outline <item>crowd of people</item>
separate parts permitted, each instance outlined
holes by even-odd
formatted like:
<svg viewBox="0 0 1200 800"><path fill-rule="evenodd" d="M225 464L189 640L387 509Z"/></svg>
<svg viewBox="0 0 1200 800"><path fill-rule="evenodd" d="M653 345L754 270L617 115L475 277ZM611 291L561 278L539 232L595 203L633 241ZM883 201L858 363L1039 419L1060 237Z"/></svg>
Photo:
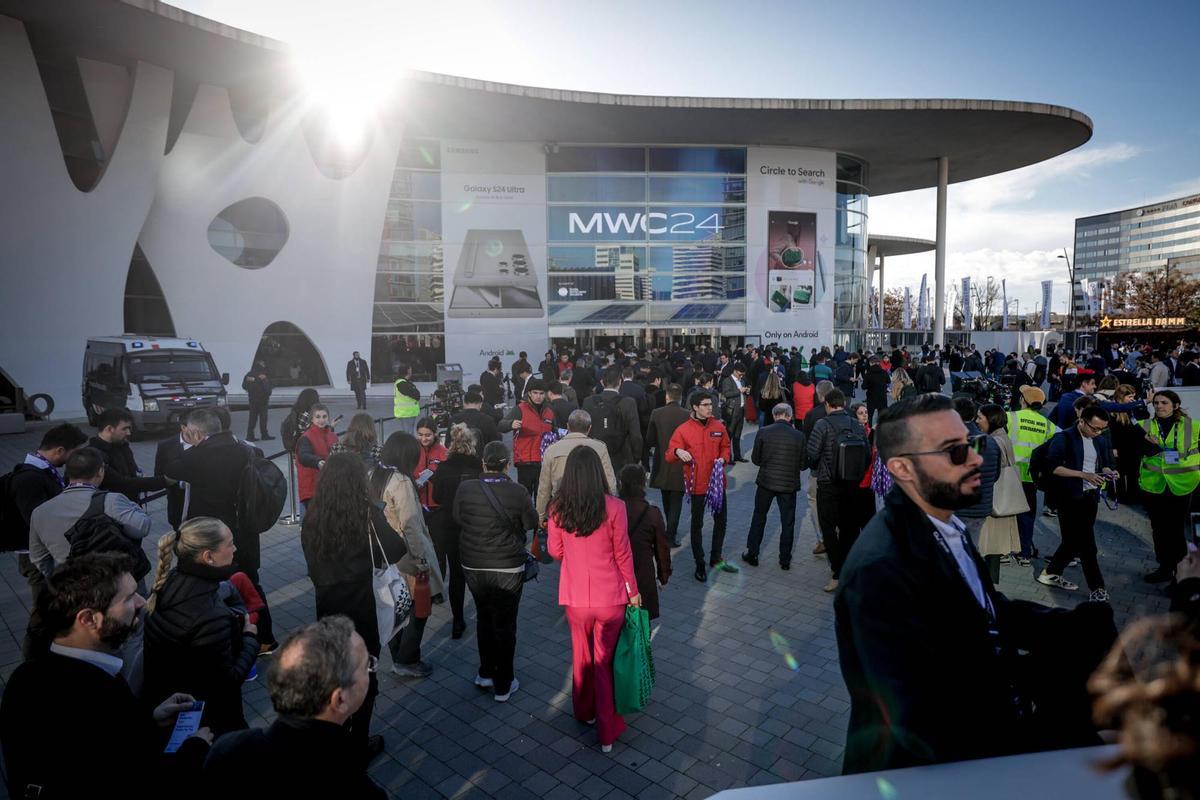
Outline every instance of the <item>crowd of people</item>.
<svg viewBox="0 0 1200 800"><path fill-rule="evenodd" d="M968 347L850 351L844 348L710 347L613 353L547 352L535 370L524 352L510 368L512 391L498 359L463 391L463 407L444 424L424 414L407 366L398 368L394 410L401 428L379 442L371 416L359 409L342 433L315 389L301 391L279 432L295 463L303 519L300 541L315 599L316 621L277 640L262 579L259 535L240 514L241 475L263 452L232 434L225 410L195 409L158 448L152 476L142 474L129 444L132 416L125 409L106 409L92 438L71 424L57 425L4 481L8 549L16 550L33 599L23 663L7 684L0 710L0 737L13 796L65 796L119 785L112 763L240 797L286 787L383 797L365 771L385 743L370 731L383 649L398 679L420 682L437 668L421 655L432 605L449 601L453 639L467 630L466 592L473 600L478 667L472 683L502 704L521 688L515 666L522 590L541 562L559 561L558 594L571 635L573 713L608 753L626 726L614 703L613 657L629 605L669 617L658 596L670 577L686 497L694 580L743 569L725 554L731 475L753 462L755 494L741 565L759 568L772 504L779 514L778 565L786 572L795 558L798 494L806 490L816 555L828 560L841 668L852 700L844 769L857 772L1097 742L1087 681L1116 641L1109 591L1099 566L1094 530L1100 504L1141 504L1149 515L1157 567L1145 580L1163 583L1184 612L1196 607L1200 571L1187 530L1200 475L1200 432L1169 385L1195 385L1200 365L1195 342L1167 351L1124 345L1099 353L977 351ZM1065 574L1078 561L1088 588L1088 599L1069 611L1008 599L997 590L1003 566L1032 567L1039 500L1059 524L1061 543L1034 579L1059 591L1079 589ZM278 718L265 730L249 730L240 691L261 669ZM949 374L981 372L1008 389L1010 405L947 389ZM410 608L381 624L376 580L394 565ZM166 489L168 523L152 564L141 546L153 527L142 498ZM346 370L362 409L369 372L357 353ZM63 745L89 754L68 771L51 754ZM198 723L171 739L180 713L199 712ZM251 422L266 436L265 413L252 409Z"/></svg>

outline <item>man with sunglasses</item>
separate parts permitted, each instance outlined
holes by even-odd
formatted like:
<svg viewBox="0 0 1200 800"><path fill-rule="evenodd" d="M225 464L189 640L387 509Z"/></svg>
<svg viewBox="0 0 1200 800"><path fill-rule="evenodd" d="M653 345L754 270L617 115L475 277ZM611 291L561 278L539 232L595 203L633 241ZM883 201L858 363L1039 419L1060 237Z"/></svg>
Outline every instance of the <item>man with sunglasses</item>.
<svg viewBox="0 0 1200 800"><path fill-rule="evenodd" d="M1075 556L1079 557L1090 591L1089 600L1107 602L1109 597L1098 563L1094 529L1100 495L1107 481L1117 478L1110 440L1107 435L1110 414L1096 404L1082 409L1075 425L1055 435L1048 446L1047 465L1057 484L1058 514L1062 543L1036 580L1040 583L1069 591L1077 589L1077 585L1062 576L1063 571Z"/></svg>
<svg viewBox="0 0 1200 800"><path fill-rule="evenodd" d="M1086 680L1117 637L1109 604L1085 603L1070 611L1007 598L994 588L982 559L954 511L974 503L979 489L982 439L972 439L947 396L926 394L891 405L881 413L875 445L895 484L880 512L869 522L846 559L834 603L840 666L852 702L842 771L847 774L1099 743L1091 720ZM1022 682L1023 675L1037 675L1036 682Z"/></svg>

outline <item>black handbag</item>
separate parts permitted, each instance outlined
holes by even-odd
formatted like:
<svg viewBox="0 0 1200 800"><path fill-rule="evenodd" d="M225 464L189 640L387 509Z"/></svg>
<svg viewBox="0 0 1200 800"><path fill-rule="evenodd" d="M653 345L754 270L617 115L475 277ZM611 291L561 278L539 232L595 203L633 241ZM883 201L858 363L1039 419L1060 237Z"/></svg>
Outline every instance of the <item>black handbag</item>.
<svg viewBox="0 0 1200 800"><path fill-rule="evenodd" d="M479 481L486 498L499 518L508 520L515 534L523 541L525 532L520 528L519 523L504 511L493 491L486 481L480 479ZM540 571L540 565L537 559L529 552L525 550L525 562L523 566L523 582L527 583L537 578Z"/></svg>

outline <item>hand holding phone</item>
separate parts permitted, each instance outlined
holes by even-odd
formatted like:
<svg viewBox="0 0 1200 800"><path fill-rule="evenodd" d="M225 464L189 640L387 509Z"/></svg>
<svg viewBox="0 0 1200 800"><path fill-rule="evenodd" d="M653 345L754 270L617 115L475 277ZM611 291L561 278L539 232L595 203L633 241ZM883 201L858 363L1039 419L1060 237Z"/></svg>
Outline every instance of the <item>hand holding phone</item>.
<svg viewBox="0 0 1200 800"><path fill-rule="evenodd" d="M415 481L416 487L423 487L434 474L433 470L426 468L416 477Z"/></svg>

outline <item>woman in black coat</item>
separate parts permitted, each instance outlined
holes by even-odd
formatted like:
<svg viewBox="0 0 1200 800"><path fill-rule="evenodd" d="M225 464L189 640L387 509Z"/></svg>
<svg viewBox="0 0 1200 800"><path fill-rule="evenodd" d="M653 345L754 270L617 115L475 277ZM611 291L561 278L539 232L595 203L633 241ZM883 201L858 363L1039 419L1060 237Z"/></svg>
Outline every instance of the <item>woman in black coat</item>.
<svg viewBox="0 0 1200 800"><path fill-rule="evenodd" d="M317 618L339 614L350 617L371 655L378 659L381 649L372 579L373 567L396 563L408 553L404 541L389 525L382 508L369 500L367 483L360 458L354 454L341 453L331 455L322 471L321 478L303 522L301 542L310 578L314 585ZM383 749L383 736L369 736L369 725L378 688L377 675L372 671L367 698L350 721L352 736L359 741L366 757L371 758Z"/></svg>
<svg viewBox="0 0 1200 800"><path fill-rule="evenodd" d="M159 570L148 606L144 637L145 697L156 698L182 691L205 703L202 724L209 726L215 736L248 727L242 709L242 686L252 672L259 649L256 626L222 599L222 584L237 571L234 562L235 546L230 528L213 517L194 517L159 540ZM173 571L170 566L174 557L180 561Z"/></svg>
<svg viewBox="0 0 1200 800"><path fill-rule="evenodd" d="M672 571L670 544L666 537L664 520L660 510L646 501L646 475L640 464L629 464L622 468L618 476L619 495L626 505L628 532L634 565L634 571L642 606L648 611L651 621L659 616L658 585L666 586Z"/></svg>
<svg viewBox="0 0 1200 800"><path fill-rule="evenodd" d="M466 627L464 611L465 593L465 580L459 549L460 526L453 517L452 509L459 485L464 481L478 478L482 471L476 432L464 424L460 423L451 427L447 458L432 477L433 499L436 505L431 526L439 566L446 577L448 595L453 617L451 637L460 639Z"/></svg>

